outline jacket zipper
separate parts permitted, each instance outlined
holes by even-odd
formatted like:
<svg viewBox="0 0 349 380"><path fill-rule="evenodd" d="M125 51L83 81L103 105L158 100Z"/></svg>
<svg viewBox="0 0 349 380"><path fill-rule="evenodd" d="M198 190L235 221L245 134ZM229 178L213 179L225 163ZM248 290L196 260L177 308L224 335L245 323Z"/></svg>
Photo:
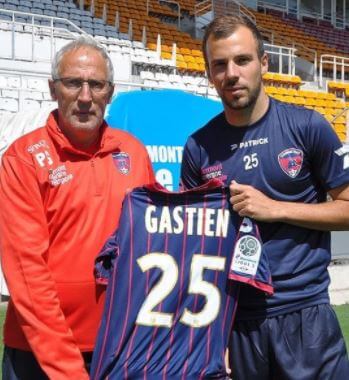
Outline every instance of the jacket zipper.
<svg viewBox="0 0 349 380"><path fill-rule="evenodd" d="M95 195L97 196L101 195L100 187L99 186L98 175L94 159L91 159L92 175L93 180L95 189Z"/></svg>

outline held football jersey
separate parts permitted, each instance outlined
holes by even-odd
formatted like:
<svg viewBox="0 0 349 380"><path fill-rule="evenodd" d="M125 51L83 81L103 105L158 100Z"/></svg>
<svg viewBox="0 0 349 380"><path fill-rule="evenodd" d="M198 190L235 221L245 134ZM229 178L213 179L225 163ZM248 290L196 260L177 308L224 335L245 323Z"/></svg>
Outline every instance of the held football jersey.
<svg viewBox="0 0 349 380"><path fill-rule="evenodd" d="M125 197L118 230L110 237L96 261L96 272L97 281L108 283L105 308L92 363L91 378L115 380L128 379L168 380L224 379L226 375L224 357L234 316L239 289L239 284L232 279L238 278L257 287L266 292L272 291L268 266L261 244L253 230L244 223L239 235L236 263L231 266L239 221L238 215L230 211L228 190L218 181L212 181L203 187L180 193L170 193L159 185L135 189ZM256 240L250 244L243 238L248 236Z"/></svg>

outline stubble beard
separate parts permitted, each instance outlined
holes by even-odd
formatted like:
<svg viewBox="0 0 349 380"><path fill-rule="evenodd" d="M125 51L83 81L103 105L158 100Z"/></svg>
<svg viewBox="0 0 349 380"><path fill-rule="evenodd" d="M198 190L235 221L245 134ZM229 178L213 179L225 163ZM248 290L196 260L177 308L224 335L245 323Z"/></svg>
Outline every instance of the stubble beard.
<svg viewBox="0 0 349 380"><path fill-rule="evenodd" d="M254 88L252 92L248 89L247 94L244 100L241 100L241 98L235 100L235 99L229 101L225 95L223 94L221 98L224 105L228 108L235 111L240 110L245 110L253 107L256 103L261 90L261 81L258 86Z"/></svg>

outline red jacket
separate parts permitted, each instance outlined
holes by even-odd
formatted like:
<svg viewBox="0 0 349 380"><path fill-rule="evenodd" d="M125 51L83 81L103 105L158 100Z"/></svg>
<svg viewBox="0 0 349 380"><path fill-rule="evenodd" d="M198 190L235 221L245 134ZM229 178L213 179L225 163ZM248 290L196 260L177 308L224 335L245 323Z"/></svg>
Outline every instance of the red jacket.
<svg viewBox="0 0 349 380"><path fill-rule="evenodd" d="M2 266L11 296L6 318L4 336L5 344L11 347L33 351L43 369L52 380L70 379L88 379L80 351L92 351L101 315L104 298L103 288L96 286L93 275L94 259L108 237L117 227L122 201L126 190L147 183L154 182L154 176L146 150L142 144L128 133L110 128L105 124L101 128L101 142L99 151L92 155L75 149L57 127L57 112L52 112L49 117L46 126L36 130L20 138L12 144L3 156L0 174L0 226Z"/></svg>

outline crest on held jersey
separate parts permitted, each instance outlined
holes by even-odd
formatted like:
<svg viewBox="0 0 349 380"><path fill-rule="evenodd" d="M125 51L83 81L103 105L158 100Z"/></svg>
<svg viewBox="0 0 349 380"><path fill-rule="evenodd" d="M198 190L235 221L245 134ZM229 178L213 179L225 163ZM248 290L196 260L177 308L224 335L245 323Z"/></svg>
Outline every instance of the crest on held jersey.
<svg viewBox="0 0 349 380"><path fill-rule="evenodd" d="M119 172L125 175L129 173L131 164L130 163L130 158L128 154L124 152L119 152L117 153L112 153L112 155L113 161L115 165Z"/></svg>
<svg viewBox="0 0 349 380"><path fill-rule="evenodd" d="M294 178L298 175L302 167L303 161L303 153L301 150L294 148L290 148L281 152L278 156L278 160L279 164L282 169L289 177Z"/></svg>

